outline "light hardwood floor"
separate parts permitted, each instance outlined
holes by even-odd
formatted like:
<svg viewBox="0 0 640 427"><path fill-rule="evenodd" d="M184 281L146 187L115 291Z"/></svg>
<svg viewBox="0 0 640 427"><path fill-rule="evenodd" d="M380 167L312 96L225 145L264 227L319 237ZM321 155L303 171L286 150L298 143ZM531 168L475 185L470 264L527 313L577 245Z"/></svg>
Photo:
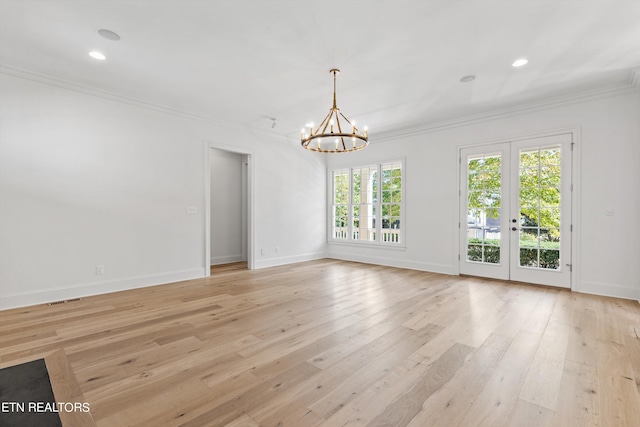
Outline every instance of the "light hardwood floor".
<svg viewBox="0 0 640 427"><path fill-rule="evenodd" d="M640 307L638 302L580 294L558 289L468 277L460 277L331 260L323 260L251 271L239 267L214 270L213 277L92 297L57 305L45 305L0 312L0 368L45 356L56 394L90 403L92 417L97 426L353 426L640 426ZM91 419L64 420L65 425L91 425Z"/></svg>

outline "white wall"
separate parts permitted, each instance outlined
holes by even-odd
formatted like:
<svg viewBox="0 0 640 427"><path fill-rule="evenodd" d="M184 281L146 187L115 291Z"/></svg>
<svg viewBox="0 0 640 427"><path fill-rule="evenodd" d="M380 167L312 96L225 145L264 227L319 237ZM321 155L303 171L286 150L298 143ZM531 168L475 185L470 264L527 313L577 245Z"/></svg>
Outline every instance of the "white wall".
<svg viewBox="0 0 640 427"><path fill-rule="evenodd" d="M243 210L246 206L246 193L243 187L244 155L227 151L212 148L210 160L210 188L211 226L210 230L211 238L211 252L210 261L212 265L241 261L246 261L246 256L243 252L243 239L246 235Z"/></svg>
<svg viewBox="0 0 640 427"><path fill-rule="evenodd" d="M198 120L136 106L20 78L0 74L0 296L0 308L21 306L204 276L208 263L205 259L204 235L205 141L218 141L251 150L254 161L254 233L257 267L321 257L325 252L325 164L322 157L311 155L297 146L271 140L267 137ZM96 264L105 265L105 275L95 275ZM186 215L186 207L198 207L198 215Z"/></svg>
<svg viewBox="0 0 640 427"><path fill-rule="evenodd" d="M259 217L262 226L256 227L255 264L258 268L302 261L326 256L326 169L325 156L304 149L296 142L280 150L265 150L256 162L254 185L257 205L261 206Z"/></svg>
<svg viewBox="0 0 640 427"><path fill-rule="evenodd" d="M346 156L328 157L329 169L405 157L406 161L405 197L406 203L406 249L365 248L335 244L328 244L328 252L331 257L448 273L457 272L457 230L453 226L457 219L457 189L456 185L457 161L457 147L467 144L545 132L562 128L578 128L580 132L577 164L581 175L576 187L578 201L577 212L578 225L573 262L577 271L574 289L579 291L627 298L640 299L640 158L640 93L636 90L623 94L540 110L376 143L375 134L371 132L373 141L368 149ZM614 208L614 216L606 216L606 208Z"/></svg>
<svg viewBox="0 0 640 427"><path fill-rule="evenodd" d="M455 272L456 146L547 131L558 128L580 127L580 171L578 217L577 290L640 299L640 220L640 96L637 92L553 108L376 143L373 131L373 143L365 151L341 156L322 156L269 138L199 120L148 109L0 73L0 308L16 307L203 276L207 267L204 252L205 140L238 146L252 153L253 168L254 244L255 268L323 257L326 252L326 180L325 157L333 167L406 157L406 250L392 250L329 245L329 256L448 273ZM95 264L105 265L105 275L95 275ZM187 206L197 206L199 215L186 215ZM614 208L614 216L605 216L605 208Z"/></svg>

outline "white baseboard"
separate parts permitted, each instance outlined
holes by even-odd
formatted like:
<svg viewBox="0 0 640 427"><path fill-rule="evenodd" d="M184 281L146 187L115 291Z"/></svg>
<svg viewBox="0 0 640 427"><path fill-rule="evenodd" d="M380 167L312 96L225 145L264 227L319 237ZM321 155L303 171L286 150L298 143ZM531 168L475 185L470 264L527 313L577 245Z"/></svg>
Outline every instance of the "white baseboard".
<svg viewBox="0 0 640 427"><path fill-rule="evenodd" d="M257 269L271 267L289 264L326 258L327 254L324 252L320 252L316 253L311 253L299 255L283 257L263 259L256 259L254 263L254 269Z"/></svg>
<svg viewBox="0 0 640 427"><path fill-rule="evenodd" d="M625 299L638 300L640 303L640 288L636 288L624 287L616 285L594 282L582 281L579 285L576 290L578 292Z"/></svg>
<svg viewBox="0 0 640 427"><path fill-rule="evenodd" d="M210 265L215 265L226 264L236 262L246 261L240 253L239 255L235 255L218 257L211 257L210 261Z"/></svg>
<svg viewBox="0 0 640 427"><path fill-rule="evenodd" d="M79 284L53 289L39 290L21 293L3 294L0 297L0 310L3 310L83 297L151 286L187 280L204 277L205 270L201 268L187 270L170 272L151 275L134 277L104 281Z"/></svg>
<svg viewBox="0 0 640 427"><path fill-rule="evenodd" d="M351 254L330 253L327 257L334 259L380 265L399 268L446 274L454 274L453 270L453 266L449 265L428 263L408 260L392 259L384 257L367 256Z"/></svg>

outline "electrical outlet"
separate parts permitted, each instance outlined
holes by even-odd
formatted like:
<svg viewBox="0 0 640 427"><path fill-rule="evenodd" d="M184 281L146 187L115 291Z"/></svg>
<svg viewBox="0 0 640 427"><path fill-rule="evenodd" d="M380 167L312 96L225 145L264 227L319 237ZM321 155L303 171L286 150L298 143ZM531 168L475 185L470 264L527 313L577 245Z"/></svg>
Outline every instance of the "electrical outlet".
<svg viewBox="0 0 640 427"><path fill-rule="evenodd" d="M279 248L277 245L275 248L275 253L277 254L279 252Z"/></svg>
<svg viewBox="0 0 640 427"><path fill-rule="evenodd" d="M261 255L264 256L265 255L265 251L263 247L261 250Z"/></svg>
<svg viewBox="0 0 640 427"><path fill-rule="evenodd" d="M197 207L187 207L187 214L190 215L196 215L198 214L198 210Z"/></svg>
<svg viewBox="0 0 640 427"><path fill-rule="evenodd" d="M96 265L95 268L95 274L98 275L104 275L105 273L105 269L104 265Z"/></svg>

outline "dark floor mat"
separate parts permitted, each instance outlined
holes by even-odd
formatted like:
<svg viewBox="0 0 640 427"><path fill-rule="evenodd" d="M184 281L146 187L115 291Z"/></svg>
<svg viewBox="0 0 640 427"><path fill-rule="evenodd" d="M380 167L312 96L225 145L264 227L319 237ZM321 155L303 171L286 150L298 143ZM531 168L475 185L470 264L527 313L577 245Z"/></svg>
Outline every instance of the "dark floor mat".
<svg viewBox="0 0 640 427"><path fill-rule="evenodd" d="M55 400L44 358L34 361L6 368L0 370L0 426L39 427L61 427L62 425L58 414L55 410Z"/></svg>

